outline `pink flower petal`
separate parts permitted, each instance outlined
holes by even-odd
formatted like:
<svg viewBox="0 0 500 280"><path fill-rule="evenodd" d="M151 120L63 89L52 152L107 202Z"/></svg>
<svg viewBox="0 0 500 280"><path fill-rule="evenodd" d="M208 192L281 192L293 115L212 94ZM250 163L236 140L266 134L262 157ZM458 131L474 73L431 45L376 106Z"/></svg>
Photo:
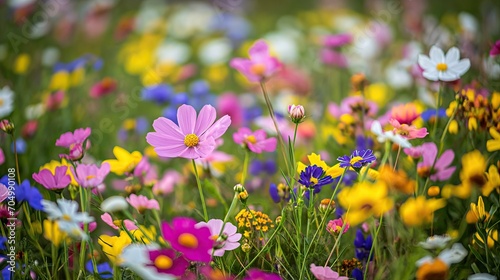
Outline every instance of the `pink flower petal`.
<svg viewBox="0 0 500 280"><path fill-rule="evenodd" d="M181 132L185 135L189 134L193 134L195 129L197 115L196 111L192 106L184 104L179 107L177 113L177 118Z"/></svg>
<svg viewBox="0 0 500 280"><path fill-rule="evenodd" d="M202 135L214 122L216 118L216 111L214 107L210 105L206 105L205 104L199 113L196 123L195 127L194 132L197 135Z"/></svg>

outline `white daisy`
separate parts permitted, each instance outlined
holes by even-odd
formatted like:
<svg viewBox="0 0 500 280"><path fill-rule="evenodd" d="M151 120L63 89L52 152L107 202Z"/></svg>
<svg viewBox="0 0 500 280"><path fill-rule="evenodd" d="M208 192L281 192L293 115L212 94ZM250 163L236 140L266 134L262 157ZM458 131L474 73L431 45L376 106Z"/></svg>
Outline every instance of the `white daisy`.
<svg viewBox="0 0 500 280"><path fill-rule="evenodd" d="M433 235L435 236L428 237L426 241L424 242L420 242L419 245L426 249L431 249L444 248L451 239L451 237L447 235Z"/></svg>
<svg viewBox="0 0 500 280"><path fill-rule="evenodd" d="M466 279L468 280L497 280L497 277L493 275L486 273L478 273L480 274L475 274L471 275Z"/></svg>
<svg viewBox="0 0 500 280"><path fill-rule="evenodd" d="M13 111L14 93L8 86L4 86L0 91L0 118L7 116Z"/></svg>
<svg viewBox="0 0 500 280"><path fill-rule="evenodd" d="M458 243L454 243L451 249L446 249L441 252L437 258L438 258L443 262L449 267L452 264L458 263L462 261L467 255L468 253L467 251L462 244ZM417 261L416 264L419 267L426 263L433 262L434 259L430 256L426 256Z"/></svg>
<svg viewBox="0 0 500 280"><path fill-rule="evenodd" d="M434 81L454 81L460 78L470 67L470 61L468 58L459 60L460 53L457 47L453 47L445 54L438 46L432 46L430 52L430 57L422 54L418 56L418 64L424 71L423 76L429 80Z"/></svg>
<svg viewBox="0 0 500 280"><path fill-rule="evenodd" d="M78 212L79 204L75 201L62 199L58 199L57 204L51 201L46 200L42 200L42 204L45 212L47 213L50 220L57 220L59 223L59 225L65 224L76 224L79 226L80 223L89 223L95 220L85 212Z"/></svg>

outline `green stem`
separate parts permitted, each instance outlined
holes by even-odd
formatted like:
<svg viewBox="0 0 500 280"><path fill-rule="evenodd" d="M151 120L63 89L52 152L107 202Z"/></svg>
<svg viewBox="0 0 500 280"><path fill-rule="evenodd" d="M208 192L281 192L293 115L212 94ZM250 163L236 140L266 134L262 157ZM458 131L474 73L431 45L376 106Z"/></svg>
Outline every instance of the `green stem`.
<svg viewBox="0 0 500 280"><path fill-rule="evenodd" d="M205 222L208 221L208 215L205 200L202 187L201 184L195 161L196 160L192 159L192 163L196 179L198 190L199 192L202 205L204 217Z"/></svg>
<svg viewBox="0 0 500 280"><path fill-rule="evenodd" d="M275 127L278 139L278 141L280 144L281 149L283 158L284 158L286 167L286 170L290 170L290 164L288 163L288 159L286 155L286 150L284 141L278 126L272 105L272 104L269 98L264 82L261 82L260 84L265 100L271 118ZM291 174L287 174L291 177L293 175Z"/></svg>
<svg viewBox="0 0 500 280"><path fill-rule="evenodd" d="M379 220L379 224L377 228L373 242L367 261L363 277L364 280L367 279L368 268L370 264L370 260L373 253L373 250L376 245L377 247L377 244L379 232L381 228L383 220L383 215L382 213Z"/></svg>
<svg viewBox="0 0 500 280"><path fill-rule="evenodd" d="M399 146L396 158L393 169L395 171L397 167L397 165L401 151L401 146Z"/></svg>
<svg viewBox="0 0 500 280"><path fill-rule="evenodd" d="M13 144L13 149L15 160L16 169L17 177L18 184L21 185L21 181L19 165L16 140L13 133L12 132L11 136Z"/></svg>
<svg viewBox="0 0 500 280"><path fill-rule="evenodd" d="M433 129L431 138L434 139L437 131L438 117L439 113L439 109L441 98L443 85L442 82L439 85L439 89L436 104L436 112L435 121L433 125Z"/></svg>

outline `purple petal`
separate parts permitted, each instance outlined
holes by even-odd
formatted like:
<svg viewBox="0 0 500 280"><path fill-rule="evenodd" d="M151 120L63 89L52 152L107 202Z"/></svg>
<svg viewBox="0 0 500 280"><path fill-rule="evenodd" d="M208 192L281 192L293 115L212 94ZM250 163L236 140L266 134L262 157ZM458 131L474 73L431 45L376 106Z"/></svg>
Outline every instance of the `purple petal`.
<svg viewBox="0 0 500 280"><path fill-rule="evenodd" d="M193 134L195 129L196 121L197 116L196 111L192 106L184 104L179 107L177 113L177 117L179 125L181 132L185 135L189 134Z"/></svg>
<svg viewBox="0 0 500 280"><path fill-rule="evenodd" d="M199 113L196 123L195 127L194 132L197 135L202 135L214 122L216 118L216 111L214 107L210 105L206 105L205 104Z"/></svg>

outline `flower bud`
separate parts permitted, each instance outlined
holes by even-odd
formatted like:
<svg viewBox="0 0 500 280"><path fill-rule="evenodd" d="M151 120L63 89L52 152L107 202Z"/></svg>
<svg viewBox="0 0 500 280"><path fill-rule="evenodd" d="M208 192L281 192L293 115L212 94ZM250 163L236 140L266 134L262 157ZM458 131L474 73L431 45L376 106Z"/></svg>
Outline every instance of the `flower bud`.
<svg viewBox="0 0 500 280"><path fill-rule="evenodd" d="M335 209L336 205L334 201L329 199L322 199L320 202L319 209L321 212L325 212L332 211Z"/></svg>
<svg viewBox="0 0 500 280"><path fill-rule="evenodd" d="M241 248L243 252L248 252L252 249L251 248L250 244L246 243L245 243L241 245Z"/></svg>
<svg viewBox="0 0 500 280"><path fill-rule="evenodd" d="M245 188L243 185L239 184L238 184L233 187L235 188L233 188L236 193L239 193L247 190Z"/></svg>
<svg viewBox="0 0 500 280"><path fill-rule="evenodd" d="M440 194L440 190L439 186L431 186L428 190L427 192L428 196L432 197L437 196Z"/></svg>
<svg viewBox="0 0 500 280"><path fill-rule="evenodd" d="M297 124L301 122L302 122L305 117L305 111L303 106L301 105L294 105L294 104L288 106L288 112L290 117L292 121L293 122Z"/></svg>
<svg viewBox="0 0 500 280"><path fill-rule="evenodd" d="M103 201L101 204L101 211L110 213L122 211L127 209L129 205L127 201L123 197L119 196L111 196Z"/></svg>
<svg viewBox="0 0 500 280"><path fill-rule="evenodd" d="M247 191L245 190L243 191L239 193L238 192L238 197L240 201L244 204L245 204L247 199L248 199L249 196Z"/></svg>
<svg viewBox="0 0 500 280"><path fill-rule="evenodd" d="M4 119L0 121L0 129L8 134L12 134L14 131L14 124L10 121L6 119Z"/></svg>

